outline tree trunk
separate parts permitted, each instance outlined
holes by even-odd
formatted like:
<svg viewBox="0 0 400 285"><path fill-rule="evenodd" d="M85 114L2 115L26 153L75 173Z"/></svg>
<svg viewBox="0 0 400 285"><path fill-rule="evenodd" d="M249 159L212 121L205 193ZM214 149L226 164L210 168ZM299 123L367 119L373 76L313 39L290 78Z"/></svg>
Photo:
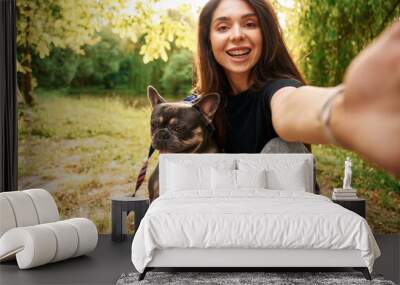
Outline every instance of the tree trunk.
<svg viewBox="0 0 400 285"><path fill-rule="evenodd" d="M25 60L21 63L26 70L26 71L23 75L22 86L23 90L23 94L25 101L28 106L33 106L35 102L34 101L33 93L32 78L32 58L30 52L28 51L29 47L25 50L25 54L23 57Z"/></svg>
<svg viewBox="0 0 400 285"><path fill-rule="evenodd" d="M32 51L30 47L30 41L29 43L30 35L29 33L30 29L31 19L28 17L26 18L27 23L24 37L25 41L22 48L22 55L21 66L25 69L25 73L22 76L22 80L21 84L22 90L22 94L24 98L27 105L32 107L34 104L33 90L32 79ZM26 7L28 12L30 11L30 7Z"/></svg>

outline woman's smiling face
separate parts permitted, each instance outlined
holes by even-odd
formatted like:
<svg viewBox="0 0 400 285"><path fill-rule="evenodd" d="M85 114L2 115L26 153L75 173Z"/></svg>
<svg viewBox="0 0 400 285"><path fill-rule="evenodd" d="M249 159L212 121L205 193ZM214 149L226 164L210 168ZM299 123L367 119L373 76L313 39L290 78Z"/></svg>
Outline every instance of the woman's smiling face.
<svg viewBox="0 0 400 285"><path fill-rule="evenodd" d="M250 72L259 59L262 51L262 35L257 16L251 6L243 0L222 0L213 13L210 30L210 39L214 56L216 60L224 69L227 76L232 82L239 78L248 81Z"/></svg>

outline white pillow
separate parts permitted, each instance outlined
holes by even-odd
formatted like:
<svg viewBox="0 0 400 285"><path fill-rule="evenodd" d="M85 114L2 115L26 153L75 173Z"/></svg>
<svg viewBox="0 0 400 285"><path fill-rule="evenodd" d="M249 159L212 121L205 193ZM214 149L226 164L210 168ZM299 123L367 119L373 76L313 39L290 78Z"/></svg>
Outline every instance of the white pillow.
<svg viewBox="0 0 400 285"><path fill-rule="evenodd" d="M189 166L172 163L168 164L168 191L181 191L199 189L210 189L211 185L211 181L210 177L211 167L203 166L197 166L193 165Z"/></svg>
<svg viewBox="0 0 400 285"><path fill-rule="evenodd" d="M218 169L212 168L211 172L212 190L237 190L241 188L267 188L266 169L260 170L236 170Z"/></svg>
<svg viewBox="0 0 400 285"><path fill-rule="evenodd" d="M281 159L277 160L255 159L238 159L238 170L255 170L266 169L267 173L267 188L277 190L306 191L311 188L312 181L310 181L310 175L308 162L305 160Z"/></svg>
<svg viewBox="0 0 400 285"><path fill-rule="evenodd" d="M306 192L306 188L308 184L307 182L308 180L304 170L304 163L300 163L302 164L297 164L290 168L284 170L278 169L271 169L267 171L267 179L268 183L267 184L269 189L277 190L300 191Z"/></svg>
<svg viewBox="0 0 400 285"><path fill-rule="evenodd" d="M236 170L236 175L237 187L240 188L267 188L267 171L264 169L260 170Z"/></svg>
<svg viewBox="0 0 400 285"><path fill-rule="evenodd" d="M212 190L217 190L221 189L230 190L235 190L237 189L236 176L236 170L228 169L217 169L213 167L211 171Z"/></svg>
<svg viewBox="0 0 400 285"><path fill-rule="evenodd" d="M212 165L206 161L198 161L195 163L189 160L179 159L167 162L169 163L166 165L167 171L167 177L166 181L167 187L167 191L174 191L197 190L212 190L211 179L211 169L234 169L236 164L235 160L219 160L212 163Z"/></svg>

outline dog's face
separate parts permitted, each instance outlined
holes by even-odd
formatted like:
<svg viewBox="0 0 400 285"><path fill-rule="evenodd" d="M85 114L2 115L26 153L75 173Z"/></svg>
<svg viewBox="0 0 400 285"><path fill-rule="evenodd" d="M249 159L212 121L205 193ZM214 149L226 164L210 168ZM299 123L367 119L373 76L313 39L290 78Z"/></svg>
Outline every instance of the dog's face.
<svg viewBox="0 0 400 285"><path fill-rule="evenodd" d="M220 102L219 95L215 93L203 96L193 104L181 102L177 102L167 103L159 94L155 88L148 86L148 97L153 108L151 116L151 128L152 146L157 149L162 153L170 152L175 153L193 152L211 134L207 126L211 122Z"/></svg>

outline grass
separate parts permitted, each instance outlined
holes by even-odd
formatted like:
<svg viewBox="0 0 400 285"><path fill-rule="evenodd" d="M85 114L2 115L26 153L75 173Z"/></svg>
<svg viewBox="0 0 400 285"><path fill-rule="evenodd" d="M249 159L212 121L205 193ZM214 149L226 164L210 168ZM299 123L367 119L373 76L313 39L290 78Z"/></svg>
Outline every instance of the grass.
<svg viewBox="0 0 400 285"><path fill-rule="evenodd" d="M19 189L40 187L49 190L55 199L63 219L80 216L88 218L95 222L100 233L111 233L111 196L128 195L133 193L137 175L147 154L150 141L149 119L151 111L147 98L143 95L134 97L112 93L99 93L94 96L85 92L66 95L65 90L55 91L38 90L37 105L33 108L22 108L19 120ZM313 150L317 163L317 179L321 187L321 194L330 197L333 187L341 187L344 161L348 155L353 159L353 177L352 186L358 189L358 195L367 199L367 220L374 232L381 233L400 233L400 182L384 172L367 163L354 153L336 148L318 145L314 145ZM157 151L149 162L147 178L157 164ZM136 194L146 197L147 179ZM128 219L133 221L133 215Z"/></svg>
<svg viewBox="0 0 400 285"><path fill-rule="evenodd" d="M334 147L319 145L313 145L312 149L317 162L317 180L321 189L321 194L330 197L334 188L338 188L342 187L344 162L347 156L352 158L352 187L357 189L357 195L361 198L367 199L367 220L372 229L376 233L400 233L400 181L389 175L385 171L378 169L361 158L353 152Z"/></svg>

